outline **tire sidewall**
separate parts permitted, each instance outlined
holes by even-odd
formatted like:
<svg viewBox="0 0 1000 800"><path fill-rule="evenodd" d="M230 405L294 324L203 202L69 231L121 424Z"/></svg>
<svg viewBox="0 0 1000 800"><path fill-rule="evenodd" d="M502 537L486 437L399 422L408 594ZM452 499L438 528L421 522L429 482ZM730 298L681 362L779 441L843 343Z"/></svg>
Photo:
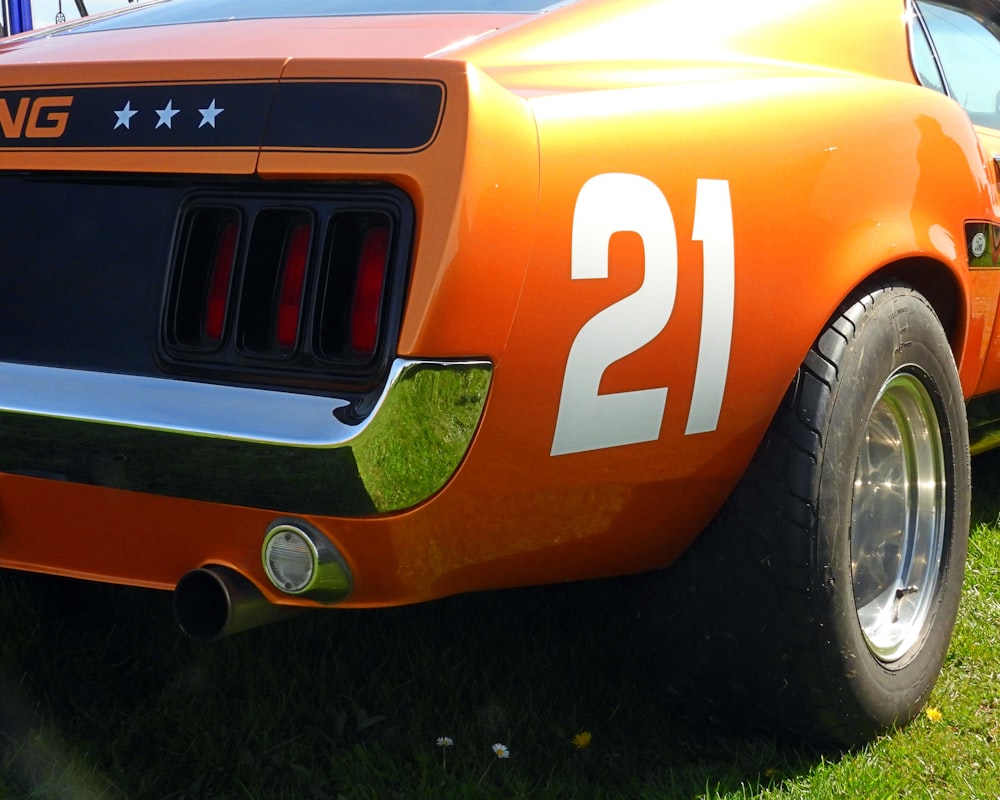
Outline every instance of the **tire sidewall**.
<svg viewBox="0 0 1000 800"><path fill-rule="evenodd" d="M896 288L877 294L860 322L839 366L842 377L831 404L820 474L813 580L817 617L827 624L822 663L829 668L828 685L840 687L835 713L873 731L904 724L919 712L934 685L948 647L959 600L967 539L969 512L969 460L963 398L949 344L933 311L920 294ZM886 381L901 369L921 378L937 412L942 441L947 485L942 559L934 601L917 644L897 662L887 666L871 653L860 626L854 599L850 535L854 476L870 413Z"/></svg>

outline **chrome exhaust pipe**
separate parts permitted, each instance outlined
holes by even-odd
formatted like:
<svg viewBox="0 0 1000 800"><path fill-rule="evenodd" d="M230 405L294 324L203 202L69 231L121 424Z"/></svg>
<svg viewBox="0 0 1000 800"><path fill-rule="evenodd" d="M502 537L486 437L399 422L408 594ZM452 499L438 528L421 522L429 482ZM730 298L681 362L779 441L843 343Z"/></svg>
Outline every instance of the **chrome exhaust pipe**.
<svg viewBox="0 0 1000 800"><path fill-rule="evenodd" d="M219 566L208 566L189 571L178 582L173 595L174 616L179 627L189 637L200 642L213 642L225 636L296 615L304 610L298 607L277 605L270 603L251 581L233 569Z"/></svg>

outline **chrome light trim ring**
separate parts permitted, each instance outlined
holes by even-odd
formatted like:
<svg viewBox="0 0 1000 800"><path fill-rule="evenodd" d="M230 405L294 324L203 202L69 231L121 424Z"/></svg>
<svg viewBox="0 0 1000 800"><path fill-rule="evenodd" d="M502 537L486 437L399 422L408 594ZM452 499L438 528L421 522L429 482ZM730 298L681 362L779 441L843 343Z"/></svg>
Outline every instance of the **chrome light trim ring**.
<svg viewBox="0 0 1000 800"><path fill-rule="evenodd" d="M338 516L364 516L409 508L432 496L446 484L465 456L480 422L492 377L492 364L484 360L442 361L396 359L384 387L376 396L334 397L166 379L7 363L0 363L0 471L213 502L277 509L286 513Z"/></svg>
<svg viewBox="0 0 1000 800"><path fill-rule="evenodd" d="M344 600L350 593L352 586L352 576L348 565L334 545L317 529L304 521L292 519L278 519L269 527L264 539L261 550L263 567L268 578L275 587L286 594L304 597L323 603L333 603ZM271 561L268 557L269 546L276 538L293 536L301 539L308 544L313 562L313 571L308 581L300 587L288 587L274 570Z"/></svg>

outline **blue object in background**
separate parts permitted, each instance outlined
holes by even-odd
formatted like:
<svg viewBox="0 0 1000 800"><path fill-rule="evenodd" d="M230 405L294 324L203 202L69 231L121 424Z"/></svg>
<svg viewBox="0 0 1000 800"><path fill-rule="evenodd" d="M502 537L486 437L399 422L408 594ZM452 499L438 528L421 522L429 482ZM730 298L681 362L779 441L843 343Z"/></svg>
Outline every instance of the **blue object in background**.
<svg viewBox="0 0 1000 800"><path fill-rule="evenodd" d="M8 0L7 18L9 22L9 27L8 34L14 34L23 32L32 29L33 23L30 4L30 0Z"/></svg>

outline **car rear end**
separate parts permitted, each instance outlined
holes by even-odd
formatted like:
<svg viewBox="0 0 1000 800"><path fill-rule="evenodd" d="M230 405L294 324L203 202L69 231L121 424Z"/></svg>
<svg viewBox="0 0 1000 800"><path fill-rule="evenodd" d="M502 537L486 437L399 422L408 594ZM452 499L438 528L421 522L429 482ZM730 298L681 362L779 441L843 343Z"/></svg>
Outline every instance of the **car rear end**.
<svg viewBox="0 0 1000 800"><path fill-rule="evenodd" d="M530 245L537 183L537 143L527 106L466 63L421 55L522 19L520 15L267 19L133 26L128 13L50 36L20 37L0 47L0 191L5 199L0 225L4 269L0 271L0 550L3 566L165 588L205 566L284 603L345 601L357 605L399 602L433 594L437 572L400 567L413 556L392 537L463 513L443 497L476 435L519 294Z"/></svg>

